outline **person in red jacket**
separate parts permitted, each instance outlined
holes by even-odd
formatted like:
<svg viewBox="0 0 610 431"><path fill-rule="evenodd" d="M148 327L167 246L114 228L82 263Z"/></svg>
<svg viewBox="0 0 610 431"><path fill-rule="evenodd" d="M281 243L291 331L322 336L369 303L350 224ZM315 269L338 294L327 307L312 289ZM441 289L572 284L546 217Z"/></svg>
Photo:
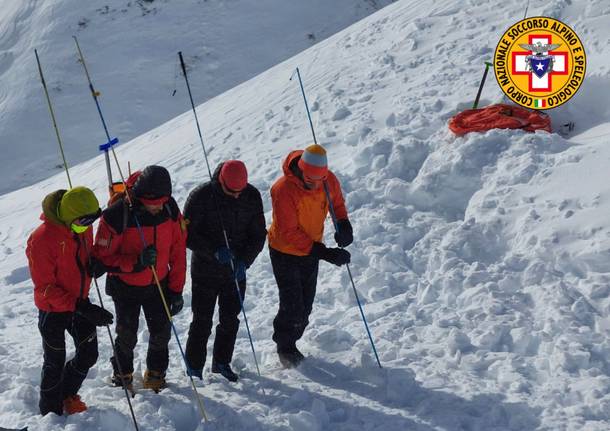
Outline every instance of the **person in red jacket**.
<svg viewBox="0 0 610 431"><path fill-rule="evenodd" d="M34 285L34 301L39 311L38 327L42 337L44 356L41 379L39 408L42 415L52 412L61 415L65 411L70 414L85 411L87 407L77 394L89 370L97 362L98 354L96 327L111 324L113 317L111 313L89 302L88 297L91 279L88 270L93 239L91 226L101 213L98 202L92 191L84 187L76 187L68 191L58 190L46 196L42 204L43 212L41 216L42 223L28 238L26 250L31 275ZM66 363L65 336L66 331L72 336L75 347L75 356Z"/></svg>
<svg viewBox="0 0 610 431"><path fill-rule="evenodd" d="M106 291L113 299L117 321L116 330L116 355L111 358L114 372L112 379L115 385L120 386L124 383L131 389L133 378L133 352L136 345L140 310L144 312L149 333L148 349L146 361L147 369L144 376L144 386L157 392L166 386L165 377L169 359L168 346L171 334L171 325L164 307L161 295L155 281L151 267L155 268L172 316L180 312L183 306L182 293L186 275L186 232L182 215L175 201L171 196L172 190L170 175L164 167L152 165L132 177L138 177L130 191L131 200L125 196L115 202L103 212L94 247L96 255L108 272ZM124 375L120 374L118 364Z"/></svg>
<svg viewBox="0 0 610 431"><path fill-rule="evenodd" d="M352 231L339 182L335 175L328 169L326 151L320 145L314 144L303 150L291 151L285 160L283 166L284 175L274 183L271 189L272 209L272 224L267 235L272 266L279 292L279 309L273 323L274 328L273 339L276 343L280 361L284 367L295 367L305 358L296 346L296 342L301 338L308 324L316 290L319 260L321 259L339 266L350 262L350 253L342 248L327 248L322 242L325 220L329 211L329 204L325 189L327 188L338 223L338 230L335 234L335 239L339 247L345 247L353 241Z"/></svg>

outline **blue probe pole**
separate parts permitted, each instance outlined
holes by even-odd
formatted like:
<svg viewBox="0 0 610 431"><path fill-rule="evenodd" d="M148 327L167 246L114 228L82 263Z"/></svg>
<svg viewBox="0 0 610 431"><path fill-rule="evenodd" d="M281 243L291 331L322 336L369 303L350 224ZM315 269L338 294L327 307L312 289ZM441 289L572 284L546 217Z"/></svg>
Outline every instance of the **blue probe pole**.
<svg viewBox="0 0 610 431"><path fill-rule="evenodd" d="M207 153L203 139L202 134L195 107L183 57L181 50L179 53L178 53L188 92L197 127L198 134L202 147L209 176L211 182L213 178L210 167ZM247 331L254 360L259 378L261 375L260 370L248 321L244 306L244 302L241 294L236 276L235 268L233 260L231 258L231 268L233 272L235 285L240 304L242 315L243 315ZM220 214L220 209L216 200L216 198L213 198L218 212L225 242L225 246L230 249L229 243L224 223Z"/></svg>
<svg viewBox="0 0 610 431"><path fill-rule="evenodd" d="M353 278L349 265L347 263L346 266L351 283L366 330L377 362L380 368L382 368L376 348L367 322L359 296ZM317 145L317 141L313 124L300 72L299 68L297 66L296 72L299 82L308 118L314 141ZM329 208L335 231L339 231L339 228L328 188L326 181L324 181L323 184L326 197L329 204ZM294 74L293 75L290 79L291 81Z"/></svg>

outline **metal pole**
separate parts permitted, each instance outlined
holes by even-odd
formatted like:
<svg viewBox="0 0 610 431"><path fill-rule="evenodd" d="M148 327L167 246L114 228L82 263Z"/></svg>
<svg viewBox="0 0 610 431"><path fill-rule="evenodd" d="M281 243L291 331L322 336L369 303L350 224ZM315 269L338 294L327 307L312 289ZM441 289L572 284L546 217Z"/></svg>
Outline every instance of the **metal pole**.
<svg viewBox="0 0 610 431"><path fill-rule="evenodd" d="M76 36L73 36L77 49L79 57L79 60L83 66L88 82L90 91L96 105L98 113L104 129L107 139L107 144L110 144L112 141L98 100L99 92L95 90L91 79L89 74L88 69L77 38ZM111 189L113 181L112 178L112 174L109 155L107 147L104 149L108 183L109 186Z"/></svg>
<svg viewBox="0 0 610 431"><path fill-rule="evenodd" d="M303 84L301 77L299 68L297 66L296 71L296 72L299 82L300 88L302 93L305 106L310 126L314 142L314 144L318 144L317 140L309 108ZM294 76L294 72L290 78L290 80L292 80Z"/></svg>
<svg viewBox="0 0 610 431"><path fill-rule="evenodd" d="M187 369L189 366L182 348L178 334L176 329L164 294L156 270L155 266L150 266L154 280L159 292L163 305L165 311L169 321L180 351L182 357ZM137 216L133 211L133 201L132 201L129 193L125 193L129 208L130 211L133 215L134 220L144 248L148 247L140 224ZM201 397L197 390L192 376L189 374L192 389L197 399L200 412L205 422L209 421L208 420ZM127 190L127 186L114 147L110 146L111 150L125 190Z"/></svg>
<svg viewBox="0 0 610 431"><path fill-rule="evenodd" d="M483 76L481 80L475 100L472 109L477 109L480 98L486 79L488 72L490 66L493 64L489 62L485 62L486 67L485 68Z"/></svg>
<svg viewBox="0 0 610 431"><path fill-rule="evenodd" d="M374 343L363 309L354 281L349 264L346 264L346 266L353 290L355 295L362 319L366 329L367 334L371 344L377 362L379 367L382 368L375 344ZM326 181L324 181L323 185L326 196L329 203L329 208L335 231L338 231L339 229L337 220L331 200L330 195Z"/></svg>
<svg viewBox="0 0 610 431"><path fill-rule="evenodd" d="M36 49L34 49L40 77L44 90L49 110L59 146L61 157L63 161L63 165L67 176L69 187L72 188L72 184L70 176L68 167L65 156L62 141L59 132L50 98L45 79L43 73L39 57Z"/></svg>
<svg viewBox="0 0 610 431"><path fill-rule="evenodd" d="M111 330L109 325L105 325L107 330L111 345L114 356L116 358L116 362L122 384L129 407L132 418L136 431L140 431L139 430L137 422L128 391L121 365L118 356L115 344L112 335ZM100 303L101 308L105 309L97 280L95 277L92 277L98 296ZM91 261L91 257L85 241L84 244L85 250L88 257L89 262ZM132 393L132 397L136 395Z"/></svg>
<svg viewBox="0 0 610 431"><path fill-rule="evenodd" d="M150 266L155 283L157 286L165 311L176 339L181 354L186 365L188 366L171 314L167 305L166 299L154 266ZM100 115L109 142L107 144L114 158L124 189L127 190L126 180L121 169L113 144L119 141L115 138L111 140L99 105L97 102L97 95L91 83L90 88ZM142 229L136 214L133 211L133 203L129 193L125 193L125 197L127 201L130 212L132 212L138 231L144 247L147 246ZM201 414L206 423L208 419L204 408L203 403L194 383L192 376L189 376L193 390L196 396ZM74 38L78 48L78 42L75 36ZM82 54L79 48L79 52L82 60ZM82 62L85 67L84 59ZM89 80L88 71L87 76Z"/></svg>
<svg viewBox="0 0 610 431"><path fill-rule="evenodd" d="M382 368L374 342L365 316L363 310L361 303L350 269L349 264L346 264L347 270L360 311L373 351L379 367ZM314 141L317 144L315 133L309 109L305 92L298 66L296 70L303 98L309 121ZM335 230L338 231L339 229L334 209L326 181L324 181L323 184L326 197L329 205L329 209ZM294 72L290 79L294 76Z"/></svg>
<svg viewBox="0 0 610 431"><path fill-rule="evenodd" d="M203 151L210 181L213 179L210 167L207 153L203 139L199 122L195 107L183 57L181 50L178 54L180 61L186 84L190 100L196 123L198 134ZM232 258L230 261L232 270L234 275L234 280L237 293L240 303L241 310L245 323L255 364L259 378L261 374L255 350L252 336L249 327L247 316L244 307L244 302L239 288L239 284L236 277L235 267ZM215 206L219 215L219 219L221 226L226 247L230 250L228 238L224 224L216 198L214 197Z"/></svg>
<svg viewBox="0 0 610 431"><path fill-rule="evenodd" d="M52 107L43 74L37 51L35 49L35 53L39 71L45 92L51 115L57 136L61 154L68 179L69 187L72 188L72 185L69 173L69 169L64 156L63 148L56 123ZM131 414L136 431L139 431L138 425L135 416L129 395L127 391L120 365L117 360L117 365L121 374L121 378ZM116 358L116 350L109 325L106 325L112 348ZM99 297L101 308L104 309L102 299L97 280L93 278ZM87 248L86 241L84 241L85 252L90 262L90 256L89 251ZM83 293L81 288L81 298Z"/></svg>

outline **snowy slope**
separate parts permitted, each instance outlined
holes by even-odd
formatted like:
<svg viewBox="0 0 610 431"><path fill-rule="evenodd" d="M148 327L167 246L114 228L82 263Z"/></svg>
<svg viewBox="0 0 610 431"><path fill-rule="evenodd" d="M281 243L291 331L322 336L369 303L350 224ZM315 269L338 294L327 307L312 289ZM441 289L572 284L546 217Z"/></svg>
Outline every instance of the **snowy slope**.
<svg viewBox="0 0 610 431"><path fill-rule="evenodd" d="M101 100L111 132L125 142L185 111L176 52L183 50L193 73L193 85L200 103L227 90L344 28L394 0L308 0L256 0L109 0L104 2L75 0L1 0L0 5L0 140L3 156L0 160L2 175L0 194L31 184L59 171L55 139L38 74L33 49L38 48L49 85L70 165L94 157L105 137L89 92L82 68L77 59L73 35L79 38L96 88L102 92Z"/></svg>
<svg viewBox="0 0 610 431"><path fill-rule="evenodd" d="M310 359L297 370L280 370L271 339L272 320L277 307L277 295L268 256L264 251L250 270L246 307L264 377L257 377L243 326L238 337L235 363L243 379L235 386L208 375L199 389L212 422L201 427L175 341L171 340L170 387L160 395L141 393L133 402L142 429L187 430L605 430L610 427L610 274L606 263L610 256L610 191L606 168L610 155L609 65L610 9L606 2L531 2L529 15L551 15L564 20L580 32L589 56L589 74L580 92L565 108L550 112L557 125L569 119L577 124L573 135L565 138L557 134L496 131L455 138L446 129L447 118L473 100L484 62L490 58L499 35L525 12L522 2L440 0L425 8L414 0L402 0L197 108L213 165L229 157L246 160L253 183L262 191L268 223L271 219L268 188L279 175L282 159L289 150L305 146L312 140L297 84L289 79L296 65L301 68L320 141L328 148L331 167L342 181L356 236L352 267L384 368L376 368L345 271L323 263L311 324L300 345ZM129 429L132 423L121 391L108 387L110 346L106 334L100 330L101 358L83 385L82 396L91 407L87 413L66 418L36 416L41 356L29 276L23 251L28 233L37 225L40 201L47 192L65 186L65 176L59 175L0 197L0 274L6 294L1 297L0 426L36 429ZM173 175L177 200L182 206L189 191L207 175L191 112L186 113L118 148L123 165L165 164ZM100 157L73 167L72 176L104 195L105 173ZM502 100L498 87L491 80L484 92L485 103ZM184 344L190 318L188 310L175 319ZM144 362L144 348L138 346L137 361ZM186 286L186 303L190 303L190 285Z"/></svg>

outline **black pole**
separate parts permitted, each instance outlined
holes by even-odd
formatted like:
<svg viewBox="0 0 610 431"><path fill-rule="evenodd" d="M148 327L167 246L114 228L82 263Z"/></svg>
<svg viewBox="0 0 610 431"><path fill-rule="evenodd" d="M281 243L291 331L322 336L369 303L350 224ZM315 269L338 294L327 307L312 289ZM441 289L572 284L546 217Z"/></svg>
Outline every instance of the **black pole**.
<svg viewBox="0 0 610 431"><path fill-rule="evenodd" d="M213 178L210 167L207 153L203 139L202 134L189 83L185 65L181 51L178 53L188 92L197 127L198 133L203 150L210 180L211 182ZM234 280L237 293L240 303L241 310L243 315L248 335L253 356L259 377L261 376L260 370L251 334L242 296L239 288L239 284L236 277L235 267L232 259L230 260L231 266L234 276ZM214 201L223 233L226 248L230 250L228 238L218 203L215 196L212 197Z"/></svg>
<svg viewBox="0 0 610 431"><path fill-rule="evenodd" d="M125 394L129 407L130 412L134 425L136 431L140 431L138 425L133 408L126 384L124 375L118 356L115 344L112 335L111 330L109 325L105 325L107 330L111 345L114 356L116 360L117 367L120 374L120 377ZM94 276L92 278L94 282L100 303L101 308L105 309L97 280ZM85 240L84 244L86 253L88 257L89 262L91 261L91 257L87 248ZM132 393L132 396L135 396L135 393Z"/></svg>
<svg viewBox="0 0 610 431"><path fill-rule="evenodd" d="M478 89L478 90L472 109L477 109L480 98L486 79L488 72L490 66L493 64L489 62L485 62L486 67Z"/></svg>

